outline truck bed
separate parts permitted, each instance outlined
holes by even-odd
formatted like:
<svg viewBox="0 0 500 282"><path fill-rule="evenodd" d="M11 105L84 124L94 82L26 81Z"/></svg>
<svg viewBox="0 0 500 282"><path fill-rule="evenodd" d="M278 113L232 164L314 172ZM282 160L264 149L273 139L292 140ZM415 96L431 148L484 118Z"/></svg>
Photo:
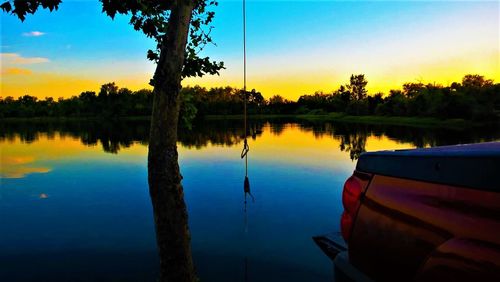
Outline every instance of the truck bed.
<svg viewBox="0 0 500 282"><path fill-rule="evenodd" d="M490 142L477 144L446 146L420 149L387 151L371 152L362 154L358 161L356 169L358 171L380 175L417 180L428 182L493 191L500 191L500 185L499 181L500 171L500 142Z"/></svg>

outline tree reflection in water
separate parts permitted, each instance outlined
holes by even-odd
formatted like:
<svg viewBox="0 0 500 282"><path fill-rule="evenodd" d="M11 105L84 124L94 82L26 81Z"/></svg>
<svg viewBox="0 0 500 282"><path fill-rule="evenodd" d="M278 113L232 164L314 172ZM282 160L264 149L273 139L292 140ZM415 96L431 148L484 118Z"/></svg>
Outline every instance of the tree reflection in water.
<svg viewBox="0 0 500 282"><path fill-rule="evenodd" d="M352 160L358 159L361 153L365 152L367 139L372 136L378 137L386 136L390 139L411 144L416 147L421 147L471 143L495 140L500 139L500 128L473 128L458 130L431 128L417 128L398 126L358 124L352 123L312 122L290 119L274 119L270 120L261 119L250 121L248 136L255 140L263 134L264 127L268 127L271 134L278 137L285 132L287 126L294 125L299 127L303 132L309 132L318 138L329 137L339 141L340 150L348 153ZM39 139L43 135L52 140L57 133L62 137L78 138L84 144L90 146L100 145L105 152L116 154L123 148L130 147L133 143L148 144L149 121L125 121L121 122L103 121L66 121L64 122L0 122L0 141L20 138L22 142L30 143ZM204 121L193 125L192 130L180 129L178 137L179 142L183 147L200 149L209 145L230 146L238 145L244 141L244 131L239 120L228 119Z"/></svg>

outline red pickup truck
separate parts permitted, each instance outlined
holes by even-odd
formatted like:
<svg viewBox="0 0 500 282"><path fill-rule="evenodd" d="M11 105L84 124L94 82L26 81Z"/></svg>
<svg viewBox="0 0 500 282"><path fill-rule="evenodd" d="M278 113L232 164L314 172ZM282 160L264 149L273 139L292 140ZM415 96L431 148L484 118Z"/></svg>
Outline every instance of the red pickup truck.
<svg viewBox="0 0 500 282"><path fill-rule="evenodd" d="M500 142L476 144L438 147L422 149L372 152L361 154L354 173L345 183L342 198L344 209L340 222L340 232L314 237L315 243L333 260L335 281L374 281L500 281Z"/></svg>

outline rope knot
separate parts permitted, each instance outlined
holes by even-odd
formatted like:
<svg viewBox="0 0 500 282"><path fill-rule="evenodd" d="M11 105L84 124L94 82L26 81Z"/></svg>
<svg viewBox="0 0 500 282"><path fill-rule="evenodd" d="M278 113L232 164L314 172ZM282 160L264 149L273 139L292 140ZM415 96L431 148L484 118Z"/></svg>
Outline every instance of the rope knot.
<svg viewBox="0 0 500 282"><path fill-rule="evenodd" d="M249 150L249 146L246 138L245 136L244 142L244 146L241 153L241 158L244 158L247 154Z"/></svg>

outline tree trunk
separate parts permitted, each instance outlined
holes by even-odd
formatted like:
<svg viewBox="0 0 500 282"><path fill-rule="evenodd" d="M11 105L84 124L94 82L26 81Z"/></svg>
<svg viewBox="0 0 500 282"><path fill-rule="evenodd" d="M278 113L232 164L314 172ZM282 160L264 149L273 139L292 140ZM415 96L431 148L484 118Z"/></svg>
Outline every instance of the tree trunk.
<svg viewBox="0 0 500 282"><path fill-rule="evenodd" d="M148 161L148 173L149 189L153 207L160 261L160 281L196 281L196 277L191 252L187 213L181 182L182 177L179 171L177 145L177 133L179 110L179 94L181 87L181 74L184 61L184 56L191 17L194 4L192 0L178 0L172 6L168 29L160 53L160 58L154 76L154 97L151 121Z"/></svg>

